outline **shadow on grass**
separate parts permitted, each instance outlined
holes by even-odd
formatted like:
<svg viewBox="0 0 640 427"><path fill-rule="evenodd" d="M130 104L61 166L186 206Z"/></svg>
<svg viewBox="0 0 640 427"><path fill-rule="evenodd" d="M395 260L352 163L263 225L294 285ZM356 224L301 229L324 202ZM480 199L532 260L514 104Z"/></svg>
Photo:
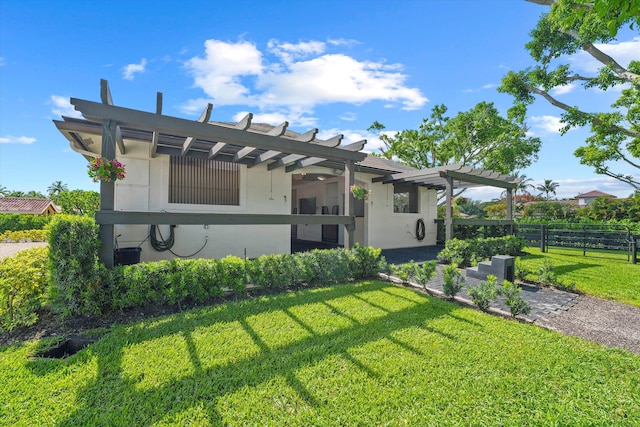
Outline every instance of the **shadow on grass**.
<svg viewBox="0 0 640 427"><path fill-rule="evenodd" d="M297 370L311 367L332 356L340 356L350 363L354 371L358 370L377 381L379 373L352 356L349 349L385 339L420 356L422 351L391 335L395 332L413 327L420 328L449 339L456 339L452 335L441 332L429 324L432 320L449 315L456 305L416 293L410 299L403 295L396 295L397 289L390 283L374 281L261 298L174 315L164 319L139 322L107 337L90 350L97 359L97 373L93 380L77 390L77 409L58 422L58 425L149 425L175 417L192 408L205 407L209 424L223 425L225 421L216 408L217 401L224 396L282 378L307 406L316 407L322 404L296 375ZM186 345L186 355L191 367L188 374L151 387L139 387L140 378L125 373L123 359L130 346L173 335L182 336ZM255 354L245 357L231 358L222 363L204 367L193 333L221 322L235 322L257 349ZM252 316L280 311L304 331L298 340L275 348L270 347L248 319ZM350 326L319 334L300 314L301 306L312 304L323 306ZM346 311L340 304L342 298L352 298L374 312L375 316L364 319ZM375 292L391 301L388 306L374 301ZM34 361L33 369L37 372L40 361ZM144 365L145 361L136 359L136 363Z"/></svg>
<svg viewBox="0 0 640 427"><path fill-rule="evenodd" d="M598 264L578 263L575 264L571 264L554 266L554 272L559 275L562 275L570 273L574 271L590 268L598 267Z"/></svg>

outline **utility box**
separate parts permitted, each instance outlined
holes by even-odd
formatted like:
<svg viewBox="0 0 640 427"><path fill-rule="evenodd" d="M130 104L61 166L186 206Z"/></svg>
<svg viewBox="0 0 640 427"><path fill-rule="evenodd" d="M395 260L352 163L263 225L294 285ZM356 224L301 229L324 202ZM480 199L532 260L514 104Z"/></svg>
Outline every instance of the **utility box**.
<svg viewBox="0 0 640 427"><path fill-rule="evenodd" d="M140 261L141 247L130 247L128 248L121 248L115 249L114 254L114 265L130 265L139 263Z"/></svg>

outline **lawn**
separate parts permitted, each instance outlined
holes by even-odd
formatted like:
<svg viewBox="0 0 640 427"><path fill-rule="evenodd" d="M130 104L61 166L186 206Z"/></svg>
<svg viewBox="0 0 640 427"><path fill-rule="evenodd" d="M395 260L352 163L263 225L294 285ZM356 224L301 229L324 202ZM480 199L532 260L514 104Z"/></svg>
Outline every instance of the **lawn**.
<svg viewBox="0 0 640 427"><path fill-rule="evenodd" d="M631 264L627 259L626 253L608 251L587 251L584 257L581 249L564 249L552 247L545 253L541 253L539 248L529 247L525 250L532 255L520 257L525 267L535 270L543 264L544 259L549 259L554 266L554 270L561 279L576 283L576 289L586 294L602 298L614 300L640 307L640 264Z"/></svg>
<svg viewBox="0 0 640 427"><path fill-rule="evenodd" d="M495 317L381 281L368 281L243 300L115 327L99 341L66 360L30 358L40 344L35 341L0 349L0 425L121 426L202 425L259 426L482 425L636 425L640 417L640 357L623 350L609 348L526 324Z"/></svg>

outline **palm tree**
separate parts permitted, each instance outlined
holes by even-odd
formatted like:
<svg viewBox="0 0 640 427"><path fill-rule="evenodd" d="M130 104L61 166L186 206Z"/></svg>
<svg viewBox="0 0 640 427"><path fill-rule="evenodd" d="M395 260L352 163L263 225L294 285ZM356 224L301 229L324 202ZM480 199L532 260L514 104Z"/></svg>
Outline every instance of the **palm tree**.
<svg viewBox="0 0 640 427"><path fill-rule="evenodd" d="M59 201L59 197L62 192L68 191L68 188L66 184L62 183L62 181L55 181L48 187L47 191L52 201L57 204Z"/></svg>
<svg viewBox="0 0 640 427"><path fill-rule="evenodd" d="M4 197L8 195L10 192L5 186L1 185L0 186L0 197Z"/></svg>
<svg viewBox="0 0 640 427"><path fill-rule="evenodd" d="M549 179L545 179L543 184L536 186L535 189L542 192L546 194L546 200L550 200L549 195L551 192L555 197L556 193L556 190L559 186L559 184Z"/></svg>

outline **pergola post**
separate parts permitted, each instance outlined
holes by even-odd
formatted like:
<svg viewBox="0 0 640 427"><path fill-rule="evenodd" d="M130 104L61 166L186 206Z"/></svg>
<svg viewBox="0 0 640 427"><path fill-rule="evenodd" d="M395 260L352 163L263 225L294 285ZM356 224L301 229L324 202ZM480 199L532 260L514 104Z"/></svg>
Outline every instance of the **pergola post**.
<svg viewBox="0 0 640 427"><path fill-rule="evenodd" d="M445 241L450 241L453 237L453 178L450 176L446 176L446 181L445 196L446 200L445 209Z"/></svg>
<svg viewBox="0 0 640 427"><path fill-rule="evenodd" d="M344 173L345 180L344 195L345 193L344 202L344 214L350 217L352 221L351 224L344 224L344 246L347 250L355 246L355 210L354 208L355 204L354 197L351 191L351 187L355 184L355 162L351 160L347 160L345 163L345 175Z"/></svg>
<svg viewBox="0 0 640 427"><path fill-rule="evenodd" d="M513 188L506 188L506 219L511 221L513 218ZM514 230L512 225L509 225L509 234L512 235Z"/></svg>
<svg viewBox="0 0 640 427"><path fill-rule="evenodd" d="M100 224L99 229L99 237L102 243L99 256L102 263L108 268L114 267L114 224ZM115 159L117 123L112 120L104 120L102 128L102 145L101 156L109 160ZM113 211L115 204L115 183L112 181L108 182L100 181L100 211Z"/></svg>

